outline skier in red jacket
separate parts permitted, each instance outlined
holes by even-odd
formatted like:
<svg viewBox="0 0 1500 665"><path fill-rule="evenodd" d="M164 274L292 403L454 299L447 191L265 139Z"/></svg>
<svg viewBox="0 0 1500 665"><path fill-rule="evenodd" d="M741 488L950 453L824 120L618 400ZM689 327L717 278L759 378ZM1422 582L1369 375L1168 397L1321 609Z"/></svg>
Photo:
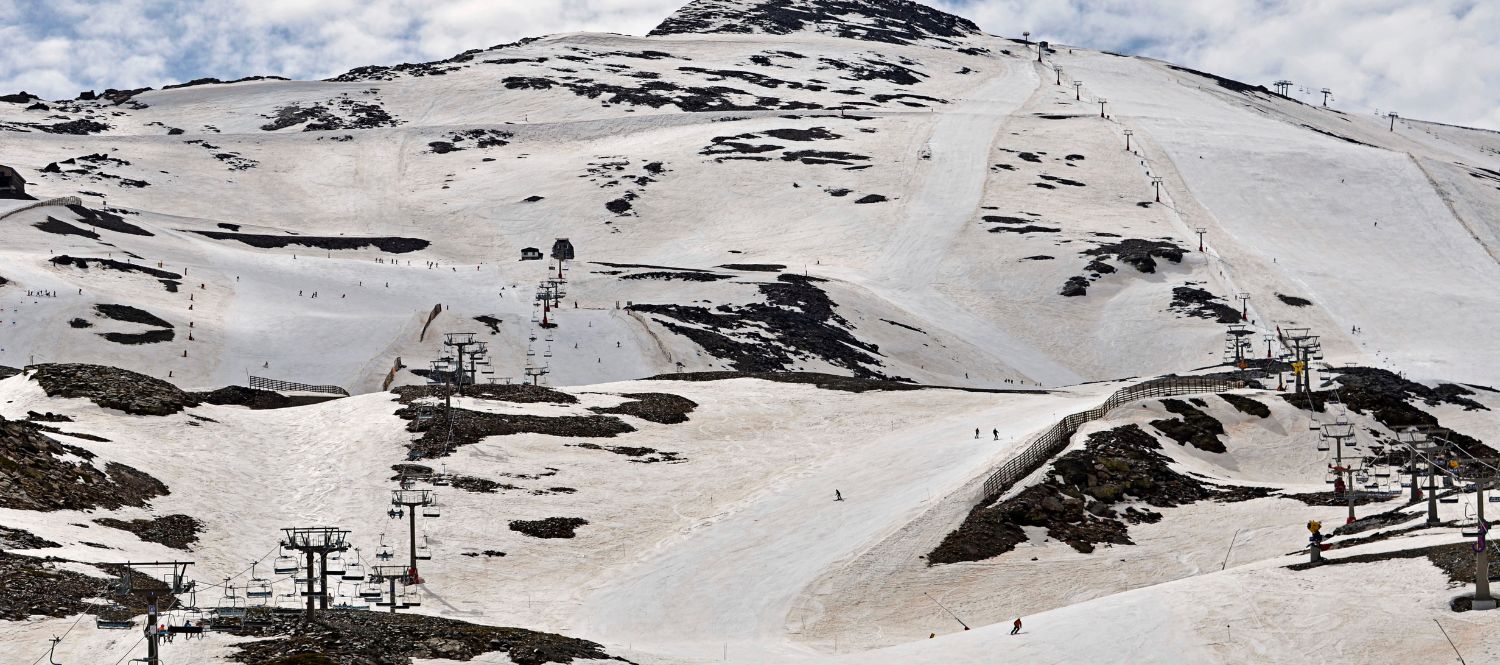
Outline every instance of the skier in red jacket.
<svg viewBox="0 0 1500 665"><path fill-rule="evenodd" d="M1019 633L1022 627L1022 622L1021 618L1017 617L1013 624L1013 628L1010 634L1015 635Z"/></svg>

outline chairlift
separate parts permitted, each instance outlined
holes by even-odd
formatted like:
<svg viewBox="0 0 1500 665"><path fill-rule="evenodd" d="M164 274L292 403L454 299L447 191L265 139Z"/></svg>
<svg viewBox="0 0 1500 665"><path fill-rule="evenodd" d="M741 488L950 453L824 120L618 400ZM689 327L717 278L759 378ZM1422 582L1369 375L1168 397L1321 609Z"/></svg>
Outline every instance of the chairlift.
<svg viewBox="0 0 1500 665"><path fill-rule="evenodd" d="M440 506L438 504L435 496L433 496L430 503L422 507L422 516L428 518L435 518L441 516Z"/></svg>
<svg viewBox="0 0 1500 665"><path fill-rule="evenodd" d="M403 589L401 596L403 606L408 607L418 607L422 604L420 592L414 589Z"/></svg>
<svg viewBox="0 0 1500 665"><path fill-rule="evenodd" d="M404 510L401 508L393 507L387 511L388 516L392 519L401 519L404 515Z"/></svg>
<svg viewBox="0 0 1500 665"><path fill-rule="evenodd" d="M252 562L251 571L251 576L246 585L245 597L250 598L263 599L271 597L272 593L271 587L268 580L259 577L256 571L259 562Z"/></svg>
<svg viewBox="0 0 1500 665"><path fill-rule="evenodd" d="M265 580L251 580L245 591L246 598L261 599L266 599L272 597L272 591L269 582Z"/></svg>
<svg viewBox="0 0 1500 665"><path fill-rule="evenodd" d="M110 630L134 628L134 621L130 614L129 609L117 603L112 603L96 615L96 628Z"/></svg>
<svg viewBox="0 0 1500 665"><path fill-rule="evenodd" d="M362 558L359 554L360 550L356 548L354 557L346 564L342 576L344 580L352 582L359 582L365 580L365 570Z"/></svg>
<svg viewBox="0 0 1500 665"><path fill-rule="evenodd" d="M346 569L345 564L342 560L336 559L330 556L327 563L324 568L324 574L329 575L343 576Z"/></svg>
<svg viewBox="0 0 1500 665"><path fill-rule="evenodd" d="M358 592L358 596L364 600L378 600L382 598L383 593L379 585L372 581Z"/></svg>
<svg viewBox="0 0 1500 665"><path fill-rule="evenodd" d="M273 572L278 575L294 574L298 571L299 567L297 560L289 556L281 556L276 558L273 564Z"/></svg>
<svg viewBox="0 0 1500 665"><path fill-rule="evenodd" d="M423 544L418 546L415 558L418 560L430 560L432 556L428 538L424 535L423 540Z"/></svg>
<svg viewBox="0 0 1500 665"><path fill-rule="evenodd" d="M1442 497L1437 499L1438 503L1451 504L1455 504L1459 502L1459 499L1456 497Z"/></svg>
<svg viewBox="0 0 1500 665"><path fill-rule="evenodd" d="M236 586L226 584L224 593L220 600L219 605L215 610L218 616L228 618L244 616L246 610L244 597L235 593Z"/></svg>

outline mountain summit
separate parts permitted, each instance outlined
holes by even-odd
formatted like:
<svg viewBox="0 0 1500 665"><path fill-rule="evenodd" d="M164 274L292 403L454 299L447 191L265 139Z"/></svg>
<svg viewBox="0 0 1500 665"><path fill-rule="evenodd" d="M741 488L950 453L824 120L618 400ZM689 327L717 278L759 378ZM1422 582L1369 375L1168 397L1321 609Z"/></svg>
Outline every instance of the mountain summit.
<svg viewBox="0 0 1500 665"><path fill-rule="evenodd" d="M760 34L785 35L800 32L811 32L838 37L907 45L924 39L944 42L980 34L979 28L972 21L906 0L694 0L669 17L648 34L655 36L681 34Z"/></svg>

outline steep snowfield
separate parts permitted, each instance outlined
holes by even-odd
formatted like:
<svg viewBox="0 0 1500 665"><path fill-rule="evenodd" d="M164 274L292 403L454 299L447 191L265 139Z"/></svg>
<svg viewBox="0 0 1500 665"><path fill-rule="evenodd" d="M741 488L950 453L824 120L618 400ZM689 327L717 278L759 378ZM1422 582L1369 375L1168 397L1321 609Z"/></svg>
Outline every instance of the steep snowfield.
<svg viewBox="0 0 1500 665"><path fill-rule="evenodd" d="M351 529L367 563L382 540L404 553L402 523L387 519L389 491L412 436L383 380L419 385L446 332L474 332L491 346L492 380L519 380L528 364L544 365L577 405L456 399L461 409L539 417L586 416L638 393L671 393L698 403L685 424L621 418L638 430L614 438L496 435L424 464L503 484L492 494L437 487L445 514L421 526L436 556L424 565L423 614L579 636L637 663L1179 663L1402 662L1448 657L1437 619L1470 663L1500 658L1491 614L1449 611L1460 590L1421 557L1298 570L1309 518L1339 524L1346 510L1278 496L1181 505L1128 529L1131 542L1082 553L1033 526L1015 550L980 561L927 566L925 558L971 511L986 477L1060 417L1094 407L1134 379L1219 365L1243 292L1257 357L1278 328L1309 327L1323 336L1328 363L1385 367L1425 381L1500 382L1487 332L1499 325L1500 133L1346 114L1154 61L1056 45L1039 65L1033 46L980 33L965 21L906 2L695 0L647 37L567 33L471 52L431 64L364 67L328 81L251 81L140 92L111 99L0 105L0 163L20 169L36 198L78 196L81 206L0 199L0 368L76 361L128 368L196 390L245 383L248 375L346 387L354 397L283 410L203 405L169 417L131 416L78 399L50 398L26 375L0 380L0 417L55 412L74 418L58 440L152 474L172 490L144 508L46 513L0 508L0 524L60 543L19 553L89 562L191 557L201 606L218 603L217 580L245 581L251 560L267 578L281 527L332 523ZM1303 494L1328 490L1310 415L1267 391L1241 390L1272 409L1260 419L1206 394L1204 409L1225 426L1226 453L1208 453L1158 437L1174 471L1215 483ZM748 378L701 382L647 379L658 374L736 369L889 377L963 388L1052 388L1051 392L842 391ZM189 554L91 523L105 515L127 519L186 513L205 525ZM556 263L516 259L565 236L577 247L551 331L535 326L537 282L558 276ZM85 616L58 649L61 662L107 662L132 650L138 634L96 630ZM72 618L0 622L0 661L30 662ZM1461 542L1451 523L1330 551L1330 559ZM1096 432L1171 417L1160 401L1141 401L1080 429L1070 451ZM1446 426L1486 441L1500 434L1493 411L1426 405ZM552 517L585 518L574 539L532 539L507 525ZM222 660L234 637L173 644L169 662ZM173 327L110 318L99 305L131 305ZM43 129L82 119L110 125L80 136ZM1444 520L1472 519L1473 497L1440 507ZM1361 437L1389 436L1383 425L1357 414ZM1475 401L1500 410L1496 394L1476 388Z"/></svg>

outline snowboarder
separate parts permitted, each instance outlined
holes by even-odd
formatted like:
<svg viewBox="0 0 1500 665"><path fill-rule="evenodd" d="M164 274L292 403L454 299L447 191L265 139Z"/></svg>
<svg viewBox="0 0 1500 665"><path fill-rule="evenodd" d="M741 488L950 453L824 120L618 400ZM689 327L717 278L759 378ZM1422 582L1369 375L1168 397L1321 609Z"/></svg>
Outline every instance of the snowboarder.
<svg viewBox="0 0 1500 665"><path fill-rule="evenodd" d="M998 430L997 428L992 430L993 440L999 441L998 440Z"/></svg>
<svg viewBox="0 0 1500 665"><path fill-rule="evenodd" d="M1013 628L1010 634L1015 635L1019 633L1022 627L1022 621L1020 617L1017 617L1013 623Z"/></svg>
<svg viewBox="0 0 1500 665"><path fill-rule="evenodd" d="M980 437L980 428L976 428L975 433L975 439L979 439Z"/></svg>
<svg viewBox="0 0 1500 665"><path fill-rule="evenodd" d="M836 489L835 494L836 498L835 499L836 502L842 502L843 500L842 495L840 490Z"/></svg>

